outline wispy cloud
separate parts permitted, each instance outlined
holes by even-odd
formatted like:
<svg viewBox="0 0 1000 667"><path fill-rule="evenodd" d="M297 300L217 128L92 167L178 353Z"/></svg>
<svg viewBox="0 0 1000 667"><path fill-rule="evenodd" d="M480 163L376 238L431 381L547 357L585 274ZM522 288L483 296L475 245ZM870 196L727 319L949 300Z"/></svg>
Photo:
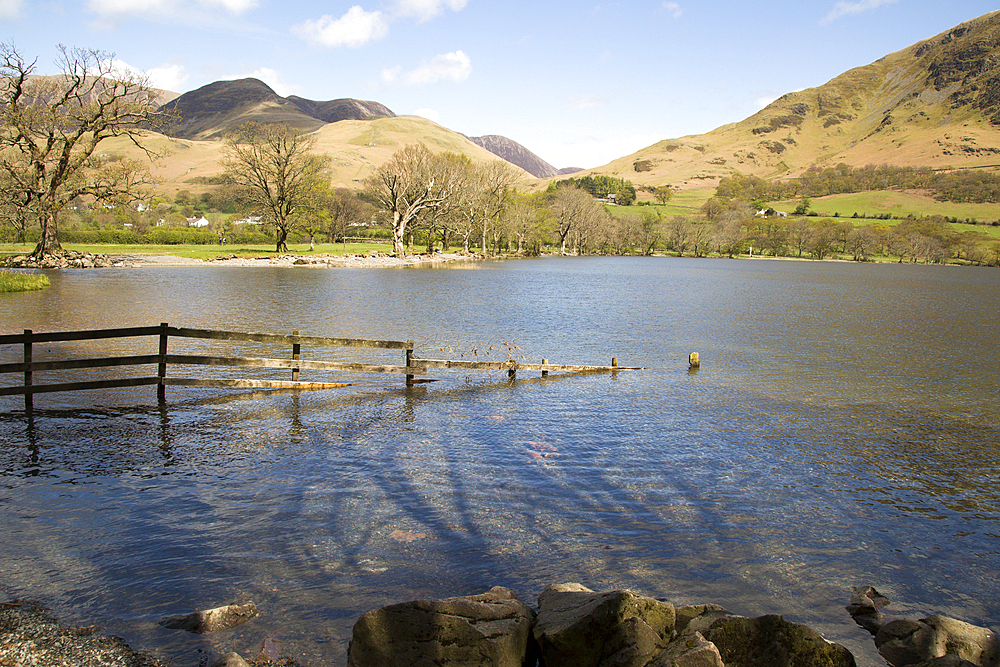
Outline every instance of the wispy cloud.
<svg viewBox="0 0 1000 667"><path fill-rule="evenodd" d="M105 21L112 21L134 16L159 18L164 17L175 18L180 15L211 13L220 11L233 16L240 15L258 6L258 0L89 0L87 5L89 10L95 13ZM0 0L0 2L9 2L12 0Z"/></svg>
<svg viewBox="0 0 1000 667"><path fill-rule="evenodd" d="M608 103L608 99L604 97L592 95L577 95L571 97L567 100L567 104L572 108L578 110L584 110L604 106Z"/></svg>
<svg viewBox="0 0 1000 667"><path fill-rule="evenodd" d="M870 11L886 5L894 4L899 0L857 0L856 2L840 1L835 4L833 10L828 13L819 23L826 24L846 16L858 14Z"/></svg>
<svg viewBox="0 0 1000 667"><path fill-rule="evenodd" d="M681 17L683 13L683 9L681 7L677 2L668 1L663 3L663 7L672 17L676 19Z"/></svg>
<svg viewBox="0 0 1000 667"><path fill-rule="evenodd" d="M454 52L438 55L416 68L404 74L400 66L382 70L382 81L387 84L393 84L401 80L404 84L413 86L433 84L442 81L451 81L459 83L467 79L472 71L471 60L463 51L459 50Z"/></svg>
<svg viewBox="0 0 1000 667"><path fill-rule="evenodd" d="M0 20L13 20L19 18L21 10L23 7L23 0L0 0Z"/></svg>
<svg viewBox="0 0 1000 667"><path fill-rule="evenodd" d="M417 18L419 22L424 22L443 12L446 7L454 11L458 11L464 8L467 4L467 0L399 0L397 7L397 11L400 15Z"/></svg>
<svg viewBox="0 0 1000 667"><path fill-rule="evenodd" d="M314 46L330 48L341 47L358 48L370 42L379 40L388 34L389 25L381 11L367 11L355 4L339 19L327 14L316 20L308 20L292 28L292 32Z"/></svg>

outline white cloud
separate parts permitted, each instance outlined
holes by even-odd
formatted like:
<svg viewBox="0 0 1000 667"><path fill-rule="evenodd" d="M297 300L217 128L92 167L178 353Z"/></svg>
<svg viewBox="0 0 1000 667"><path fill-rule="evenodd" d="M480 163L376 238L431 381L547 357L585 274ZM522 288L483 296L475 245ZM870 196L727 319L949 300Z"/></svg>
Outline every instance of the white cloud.
<svg viewBox="0 0 1000 667"><path fill-rule="evenodd" d="M182 65L164 65L148 70L146 73L149 77L152 86L161 89L176 92L183 92L183 86L189 78L189 76Z"/></svg>
<svg viewBox="0 0 1000 667"><path fill-rule="evenodd" d="M300 88L285 81L280 73L271 68L261 67L247 75L258 79L265 83L282 97L300 92Z"/></svg>
<svg viewBox="0 0 1000 667"><path fill-rule="evenodd" d="M467 0L399 0L397 7L397 11L400 15L405 16L415 17L421 22L426 21L443 12L446 6L454 11L458 11L464 8L467 4Z"/></svg>
<svg viewBox="0 0 1000 667"><path fill-rule="evenodd" d="M462 50L438 55L415 69L403 75L402 80L407 85L425 85L447 80L455 82L461 82L468 78L472 71L471 60ZM395 83L399 78L402 72L400 67L382 70L382 79L384 83L389 84Z"/></svg>
<svg viewBox="0 0 1000 667"><path fill-rule="evenodd" d="M820 21L824 24L829 23L844 16L858 14L873 10L885 5L894 4L899 0L859 0L855 2L840 1L835 4L834 9Z"/></svg>
<svg viewBox="0 0 1000 667"><path fill-rule="evenodd" d="M12 20L16 19L20 16L20 12L23 7L23 0L0 0L0 20Z"/></svg>
<svg viewBox="0 0 1000 667"><path fill-rule="evenodd" d="M183 66L166 64L145 71L135 67L120 59L115 59L109 62L105 60L103 64L109 64L111 73L117 75L133 75L147 78L150 86L169 91L178 92L189 77Z"/></svg>
<svg viewBox="0 0 1000 667"><path fill-rule="evenodd" d="M382 38L388 33L388 23L381 11L366 12L362 7L354 5L339 19L326 14L317 20L309 20L292 28L292 32L312 45L328 48L342 47L357 48Z"/></svg>
<svg viewBox="0 0 1000 667"><path fill-rule="evenodd" d="M422 108L414 111L414 115L416 115L436 123L440 123L440 116L439 112L433 109L426 108Z"/></svg>
<svg viewBox="0 0 1000 667"><path fill-rule="evenodd" d="M591 95L577 95L569 98L567 102L570 107L577 110L584 110L604 106L608 103L608 99L603 97Z"/></svg>
<svg viewBox="0 0 1000 667"><path fill-rule="evenodd" d="M663 7L672 17L676 19L681 17L683 13L683 10L680 5L676 2L669 1L663 3Z"/></svg>

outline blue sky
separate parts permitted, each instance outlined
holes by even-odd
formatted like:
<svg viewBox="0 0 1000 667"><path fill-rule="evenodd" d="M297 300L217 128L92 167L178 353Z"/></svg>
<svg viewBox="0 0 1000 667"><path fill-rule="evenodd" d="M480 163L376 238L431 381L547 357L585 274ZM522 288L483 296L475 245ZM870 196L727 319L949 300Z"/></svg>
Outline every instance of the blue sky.
<svg viewBox="0 0 1000 667"><path fill-rule="evenodd" d="M108 51L129 66L148 73L157 86L184 93L217 80L256 76L280 93L321 100L349 97L379 101L398 114L420 114L466 135L500 134L519 142L557 167L596 167L663 139L701 133L747 117L784 93L820 85L843 73L998 8L986 0L781 0L765 3L725 0L655 0L635 2L542 2L470 0L304 0L0 0L0 40L13 44L25 58L38 58L40 74L55 74L56 44Z"/></svg>

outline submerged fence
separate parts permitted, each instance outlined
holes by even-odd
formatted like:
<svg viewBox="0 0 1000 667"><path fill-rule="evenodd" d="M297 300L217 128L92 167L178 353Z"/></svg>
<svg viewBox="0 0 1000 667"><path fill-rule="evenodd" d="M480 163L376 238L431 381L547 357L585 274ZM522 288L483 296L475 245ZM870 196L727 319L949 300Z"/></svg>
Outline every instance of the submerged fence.
<svg viewBox="0 0 1000 667"><path fill-rule="evenodd" d="M23 374L23 384L0 387L0 396L23 395L25 410L32 410L34 394L155 385L159 402L165 402L167 386L221 387L267 389L321 390L353 386L351 382L313 382L300 380L301 370L404 375L407 386L433 380L418 380L415 376L428 374L432 369L457 369L507 372L509 378L514 378L519 370L540 372L544 377L551 371L572 373L629 370L639 370L634 367L619 367L615 358L610 366L558 365L543 359L541 364L524 364L512 359L505 361L473 361L414 358L414 341L395 341L303 336L296 331L289 335L237 332L173 327L164 322L157 326L62 332L34 332L26 329L22 334L0 335L0 345L23 345L23 361L0 364L0 374ZM44 360L35 360L36 345L43 343L132 338L157 337L158 352L149 354ZM291 346L291 356L286 358L173 354L169 352L171 337L273 344ZM301 358L302 345L329 347L399 350L403 352L402 365L308 360ZM37 372L155 365L156 374L95 380L38 384L33 375ZM167 370L179 366L203 366L291 370L291 380L176 377Z"/></svg>

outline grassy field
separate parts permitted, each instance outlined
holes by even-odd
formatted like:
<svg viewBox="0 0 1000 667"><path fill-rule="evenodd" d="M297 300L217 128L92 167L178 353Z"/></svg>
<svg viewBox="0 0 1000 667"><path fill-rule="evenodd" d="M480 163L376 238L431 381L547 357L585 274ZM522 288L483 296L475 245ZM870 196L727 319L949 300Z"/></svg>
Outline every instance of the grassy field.
<svg viewBox="0 0 1000 667"><path fill-rule="evenodd" d="M63 249L96 254L119 255L168 255L198 259L213 259L220 256L236 255L240 257L266 257L277 256L273 245L226 246L210 245L154 245L74 244L63 244ZM335 255L356 254L367 254L371 251L386 253L392 253L392 244L382 243L319 244L311 252L307 243L301 244L289 244L288 254L298 255L321 254ZM0 244L0 255L14 255L30 253L34 249L34 244Z"/></svg>
<svg viewBox="0 0 1000 667"><path fill-rule="evenodd" d="M31 274L8 271L0 269L0 293L5 292L17 292L43 289L51 284L48 277L43 274Z"/></svg>
<svg viewBox="0 0 1000 667"><path fill-rule="evenodd" d="M855 213L864 218L874 218L886 214L896 217L905 217L911 214L918 217L938 215L961 220L973 219L982 223L1000 220L1000 204L960 204L938 201L928 196L908 192L886 191L872 191L868 192L828 196L811 200L811 210L822 216L833 216L836 212L841 217L852 217ZM770 203L773 208L791 213L798 206L799 200Z"/></svg>

